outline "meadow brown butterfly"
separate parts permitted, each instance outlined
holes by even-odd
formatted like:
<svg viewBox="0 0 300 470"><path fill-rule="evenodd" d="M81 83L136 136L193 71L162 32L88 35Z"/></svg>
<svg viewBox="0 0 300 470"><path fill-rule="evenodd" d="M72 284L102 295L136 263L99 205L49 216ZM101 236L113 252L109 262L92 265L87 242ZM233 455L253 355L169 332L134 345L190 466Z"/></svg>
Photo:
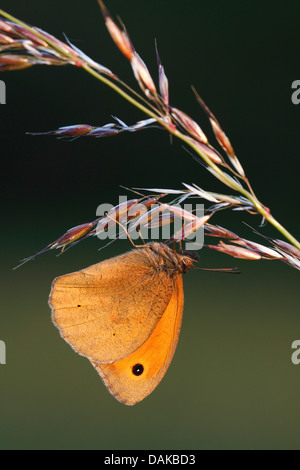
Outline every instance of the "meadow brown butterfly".
<svg viewBox="0 0 300 470"><path fill-rule="evenodd" d="M184 301L182 275L192 266L195 259L192 254L177 253L164 244L153 242L119 256L106 260L82 270L56 278L53 282L49 300L53 322L58 328L62 337L80 354L88 358L99 374L109 391L117 400L128 405L133 405L141 401L155 389L165 374L171 362L177 345L182 319Z"/></svg>

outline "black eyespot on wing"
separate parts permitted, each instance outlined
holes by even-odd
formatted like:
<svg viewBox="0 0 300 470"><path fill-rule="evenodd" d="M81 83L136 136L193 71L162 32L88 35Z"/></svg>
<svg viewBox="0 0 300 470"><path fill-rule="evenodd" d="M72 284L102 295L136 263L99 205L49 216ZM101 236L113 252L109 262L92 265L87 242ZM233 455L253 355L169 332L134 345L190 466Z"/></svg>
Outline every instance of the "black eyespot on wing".
<svg viewBox="0 0 300 470"><path fill-rule="evenodd" d="M132 368L132 372L135 376L139 376L144 372L144 368L142 364L139 363L135 364Z"/></svg>

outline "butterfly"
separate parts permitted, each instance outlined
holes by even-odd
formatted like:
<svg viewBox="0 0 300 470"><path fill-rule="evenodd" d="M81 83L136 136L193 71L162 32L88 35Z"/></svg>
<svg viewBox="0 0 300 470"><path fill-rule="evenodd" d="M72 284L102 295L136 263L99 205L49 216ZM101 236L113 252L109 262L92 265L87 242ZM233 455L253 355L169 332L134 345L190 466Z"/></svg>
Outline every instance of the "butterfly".
<svg viewBox="0 0 300 470"><path fill-rule="evenodd" d="M149 395L157 386L164 376L172 360L178 341L182 321L184 298L182 274L191 269L196 258L192 252L177 253L163 243L153 242L134 249L127 253L108 259L82 270L55 278L53 282L49 299L49 304L52 310L52 319L64 340L79 354L88 358L99 374L110 393L118 400L127 405L134 405Z"/></svg>

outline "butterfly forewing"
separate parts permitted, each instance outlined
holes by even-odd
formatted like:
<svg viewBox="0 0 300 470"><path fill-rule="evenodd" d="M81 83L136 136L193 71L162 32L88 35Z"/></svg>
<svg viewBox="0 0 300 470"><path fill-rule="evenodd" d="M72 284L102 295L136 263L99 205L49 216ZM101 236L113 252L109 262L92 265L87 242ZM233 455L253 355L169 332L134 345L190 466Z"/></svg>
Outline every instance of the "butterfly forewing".
<svg viewBox="0 0 300 470"><path fill-rule="evenodd" d="M62 336L77 352L98 363L111 363L126 357L138 348L148 339L168 305L173 291L173 281L163 272L156 272L141 249L99 263L77 272L56 278L53 283L49 301L53 314L53 321L59 329Z"/></svg>

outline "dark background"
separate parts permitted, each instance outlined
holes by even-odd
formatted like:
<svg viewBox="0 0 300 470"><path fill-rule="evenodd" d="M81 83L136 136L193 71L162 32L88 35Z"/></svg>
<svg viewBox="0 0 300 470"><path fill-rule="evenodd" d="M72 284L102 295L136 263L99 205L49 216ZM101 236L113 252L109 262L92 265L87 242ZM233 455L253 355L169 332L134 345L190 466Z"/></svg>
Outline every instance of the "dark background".
<svg viewBox="0 0 300 470"><path fill-rule="evenodd" d="M7 88L7 104L0 107L1 194L2 231L0 339L6 342L8 364L0 366L0 448L175 449L299 448L299 419L300 366L291 363L291 343L300 337L298 272L282 263L241 261L202 250L200 254L203 266L240 266L242 276L230 276L194 271L185 278L185 314L178 349L167 375L153 394L133 408L122 405L109 395L87 360L75 354L61 338L51 322L47 301L52 280L58 275L85 267L131 248L126 240L98 252L103 243L96 239L84 242L57 258L53 251L13 272L19 260L36 252L71 227L94 219L97 206L104 202L117 204L119 194L125 194L119 186L179 188L182 182L195 183L207 190L224 191L223 187L185 153L177 140L171 145L167 134L156 129L102 140L84 138L69 143L52 138L27 136L26 131L45 131L72 124L104 125L115 115L131 125L145 116L105 86L78 68L44 66L0 75ZM287 229L299 237L298 197L300 141L299 125L300 107L291 104L292 82L300 78L299 51L299 2L290 0L281 5L266 1L174 1L107 0L106 4L115 18L118 13L125 23L136 48L156 78L155 37L170 84L171 102L197 120L214 143L209 126L190 89L192 83L218 118L229 137L258 196ZM19 2L2 0L0 8L63 39L63 32L91 57L111 69L131 85L135 86L130 67L109 38L96 1L52 0ZM213 221L259 242L241 222L246 220L257 228L260 218L227 212ZM264 227L263 234L280 236L270 227Z"/></svg>

